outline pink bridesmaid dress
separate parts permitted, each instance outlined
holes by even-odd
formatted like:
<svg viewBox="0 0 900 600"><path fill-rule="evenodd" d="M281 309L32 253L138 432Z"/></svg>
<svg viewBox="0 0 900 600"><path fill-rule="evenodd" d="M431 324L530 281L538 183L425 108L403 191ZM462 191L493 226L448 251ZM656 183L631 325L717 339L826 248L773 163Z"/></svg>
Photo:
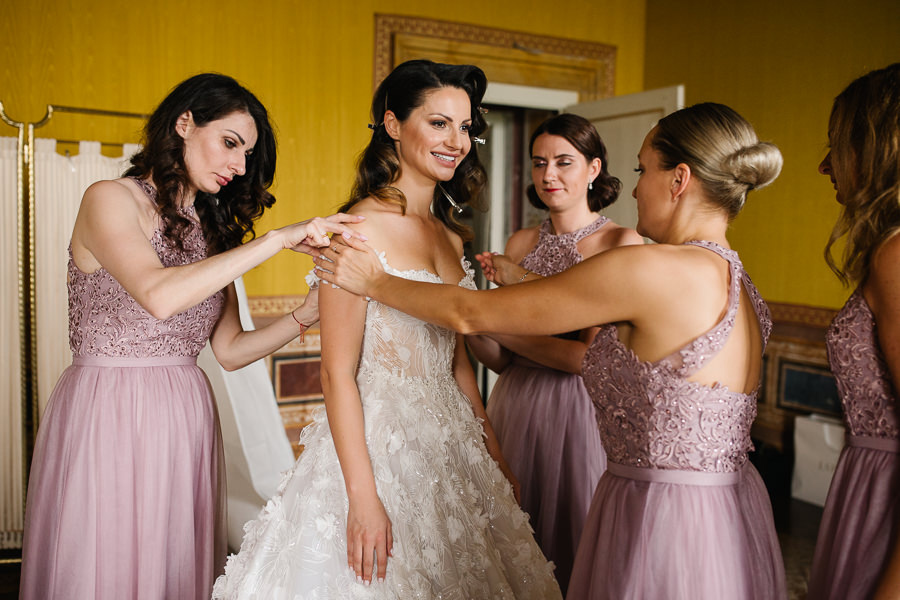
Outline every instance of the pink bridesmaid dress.
<svg viewBox="0 0 900 600"><path fill-rule="evenodd" d="M606 466L606 456L602 446L591 400L580 374L567 373L543 366L515 354L512 361L499 376L487 404L487 413L497 436L505 459L521 485L521 506L529 515L536 539L544 553L556 566L555 574L565 594L574 559L594 490ZM563 234L554 234L549 218L541 224L537 245L522 259L521 266L544 276L557 274L581 262L584 258L578 250L577 243L602 228L610 219L602 216L579 230Z"/></svg>
<svg viewBox="0 0 900 600"><path fill-rule="evenodd" d="M222 308L222 291L181 313L161 321L149 315L104 268L89 274L79 270L70 257L68 266L69 334L74 363L63 372L51 396L38 433L28 489L21 584L21 599L112 600L130 599L169 600L209 598L215 576L223 569L226 555L222 445L215 404L206 376L196 365L196 357L205 344ZM173 266L197 261L206 257L206 243L196 220L184 239L183 251L169 246L157 229L151 241L164 265ZM193 221L196 217L191 206L183 214ZM152 198L153 189L136 180Z"/></svg>
<svg viewBox="0 0 900 600"><path fill-rule="evenodd" d="M900 421L897 410L897 396L878 343L875 318L858 288L833 321L827 335L828 355L843 405L847 434L847 443L840 456L827 497L818 537L809 584L809 600L832 599L850 600L871 598L897 538L900 521Z"/></svg>
<svg viewBox="0 0 900 600"><path fill-rule="evenodd" d="M743 285L753 303L765 343L772 328L768 309L745 272L736 253L711 242L688 242L716 253L730 263L731 280L725 317L710 330L670 356L653 363L641 361L618 340L615 325L604 326L584 358L584 379L597 408L600 433L609 463L597 487L575 562L567 596L573 600L608 599L774 600L787 598L784 570L768 494L755 468L749 462L750 428L756 414L757 391L750 394L734 392L721 385L708 386L687 380L721 350L733 328Z"/></svg>

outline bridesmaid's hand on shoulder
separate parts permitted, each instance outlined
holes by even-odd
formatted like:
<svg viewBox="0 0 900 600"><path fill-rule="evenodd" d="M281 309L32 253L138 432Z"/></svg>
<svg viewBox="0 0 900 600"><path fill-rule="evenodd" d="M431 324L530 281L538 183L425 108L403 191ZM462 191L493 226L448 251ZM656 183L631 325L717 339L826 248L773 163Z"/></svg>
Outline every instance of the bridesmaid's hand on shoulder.
<svg viewBox="0 0 900 600"><path fill-rule="evenodd" d="M283 248L312 255L315 248L328 246L331 242L330 234L340 235L346 239L357 238L366 241L366 237L344 223L358 223L364 220L363 216L339 213L326 217L317 217L280 228L276 231L283 236Z"/></svg>

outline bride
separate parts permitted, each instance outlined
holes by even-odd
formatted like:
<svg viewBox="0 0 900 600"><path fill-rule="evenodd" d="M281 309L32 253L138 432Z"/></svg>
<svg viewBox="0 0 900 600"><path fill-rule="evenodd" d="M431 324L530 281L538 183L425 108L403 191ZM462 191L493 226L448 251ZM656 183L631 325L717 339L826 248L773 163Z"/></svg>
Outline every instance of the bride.
<svg viewBox="0 0 900 600"><path fill-rule="evenodd" d="M487 419L464 345L457 334L325 284L320 290L322 373L325 408L301 434L304 452L257 520L247 524L240 553L229 558L226 574L216 582L213 598L491 598L560 598L558 586L513 493L515 485ZM341 210L366 217L357 228L379 250L385 271L404 278L474 288L473 274L463 256L463 242L470 232L453 218L453 210L479 193L486 177L471 142L487 127L478 107L487 83L479 67L415 60L400 64L379 86L372 102L373 137L361 157L351 198Z"/></svg>

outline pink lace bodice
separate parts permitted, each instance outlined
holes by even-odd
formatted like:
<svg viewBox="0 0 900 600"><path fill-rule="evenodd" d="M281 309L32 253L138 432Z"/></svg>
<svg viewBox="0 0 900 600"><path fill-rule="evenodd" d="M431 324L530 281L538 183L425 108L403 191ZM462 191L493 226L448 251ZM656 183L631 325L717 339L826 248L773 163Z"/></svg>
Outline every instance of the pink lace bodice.
<svg viewBox="0 0 900 600"><path fill-rule="evenodd" d="M546 219L540 226L538 242L535 246L521 261L520 265L529 270L545 277L557 274L581 262L584 258L578 250L577 243L584 238L598 230L610 220L606 216L600 216L590 224L573 232L558 234L553 233L550 218Z"/></svg>
<svg viewBox="0 0 900 600"><path fill-rule="evenodd" d="M219 292L181 313L164 320L156 319L137 303L103 267L92 273L84 273L74 265L70 248L68 266L69 332L70 347L74 356L137 357L196 356L202 350L219 316L224 300L224 292ZM205 258L208 250L192 205L182 213L195 223L185 234L183 252L169 247L158 228L150 241L165 267L188 264ZM152 199L154 190L137 179L134 179Z"/></svg>
<svg viewBox="0 0 900 600"><path fill-rule="evenodd" d="M834 319L826 335L828 354L832 372L835 376L844 411L844 417L849 433L854 435L896 439L900 438L900 426L898 422L897 399L886 364L878 343L875 319L861 291L857 289Z"/></svg>
<svg viewBox="0 0 900 600"><path fill-rule="evenodd" d="M745 272L737 253L710 242L688 242L717 253L730 263L730 282L727 308L723 319L710 330L670 356L653 363L642 361L619 341L615 325L610 324L603 327L586 353L583 365L583 377L595 405L602 442L609 460L626 466L708 472L734 472L742 468L752 447L749 430L756 415L757 390L750 394L736 393L719 384L710 386L686 380L720 351L734 327L742 285L752 300L759 322L764 345L771 331L771 320L767 306Z"/></svg>

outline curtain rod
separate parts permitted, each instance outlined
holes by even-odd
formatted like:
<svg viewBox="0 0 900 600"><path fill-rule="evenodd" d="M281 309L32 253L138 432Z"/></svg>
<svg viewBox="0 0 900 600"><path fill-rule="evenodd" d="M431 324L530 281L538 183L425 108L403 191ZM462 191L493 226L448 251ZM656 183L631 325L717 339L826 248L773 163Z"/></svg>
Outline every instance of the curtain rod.
<svg viewBox="0 0 900 600"><path fill-rule="evenodd" d="M44 118L40 121L34 124L35 129L48 123L54 112L62 112L88 115L117 117L143 119L142 120L149 118L150 114L137 113L90 108L48 104Z"/></svg>
<svg viewBox="0 0 900 600"><path fill-rule="evenodd" d="M40 121L33 123L33 127L36 128L43 126L50 120L54 112L60 112L89 115L142 119L149 119L149 114L80 107L60 105L48 104L45 115ZM12 119L6 114L4 103L0 100L0 119L12 127L19 127L25 124Z"/></svg>

